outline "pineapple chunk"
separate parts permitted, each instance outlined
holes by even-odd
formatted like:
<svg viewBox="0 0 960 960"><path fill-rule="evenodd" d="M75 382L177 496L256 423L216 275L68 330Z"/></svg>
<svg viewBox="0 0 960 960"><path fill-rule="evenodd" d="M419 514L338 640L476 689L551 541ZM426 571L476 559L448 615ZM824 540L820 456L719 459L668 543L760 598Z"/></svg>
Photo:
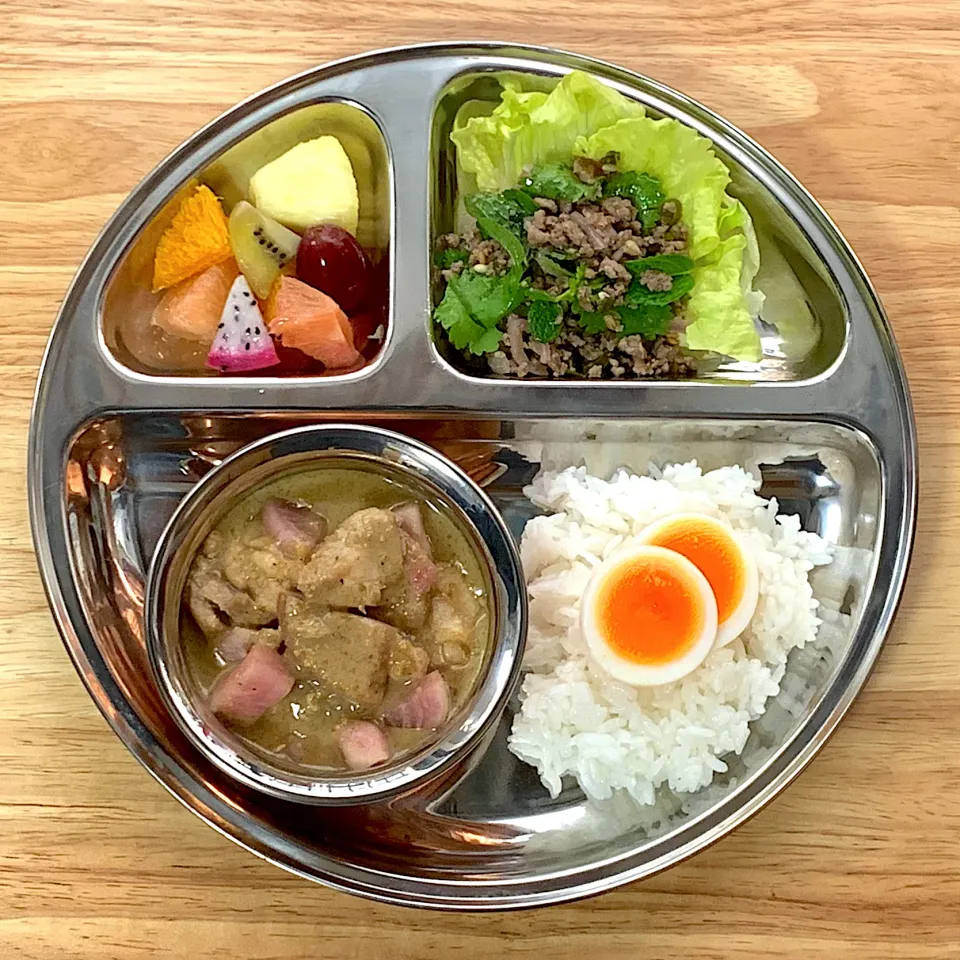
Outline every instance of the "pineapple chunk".
<svg viewBox="0 0 960 960"><path fill-rule="evenodd" d="M355 235L358 226L359 205L357 184L350 161L340 142L334 136L322 136L316 139L300 143L256 172L250 180L251 201L260 211L289 228L301 232L316 224L335 224Z"/></svg>

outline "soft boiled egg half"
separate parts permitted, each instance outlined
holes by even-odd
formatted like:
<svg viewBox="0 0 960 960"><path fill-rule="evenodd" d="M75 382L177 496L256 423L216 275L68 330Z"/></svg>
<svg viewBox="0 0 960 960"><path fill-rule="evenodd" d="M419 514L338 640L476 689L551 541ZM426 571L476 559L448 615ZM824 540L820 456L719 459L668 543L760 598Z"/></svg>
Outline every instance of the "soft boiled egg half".
<svg viewBox="0 0 960 960"><path fill-rule="evenodd" d="M758 575L755 561L730 528L716 519L701 514L677 514L652 524L596 568L581 601L581 629L595 662L614 678L633 685L651 686L672 682L695 670L714 647L728 643L743 631L755 611L758 597Z"/></svg>
<svg viewBox="0 0 960 960"><path fill-rule="evenodd" d="M718 628L715 646L724 646L740 635L749 623L756 609L759 592L759 577L755 559L743 545L734 530L719 520L703 514L685 513L667 517L648 526L639 535L640 542L672 550L687 558L704 574L711 586L718 608Z"/></svg>
<svg viewBox="0 0 960 960"><path fill-rule="evenodd" d="M708 580L692 562L679 553L659 546L635 543L600 563L594 573L581 600L581 628L590 651L597 663L612 676L629 684L646 686L669 683L682 677L697 667L713 647L717 632L717 605Z"/></svg>

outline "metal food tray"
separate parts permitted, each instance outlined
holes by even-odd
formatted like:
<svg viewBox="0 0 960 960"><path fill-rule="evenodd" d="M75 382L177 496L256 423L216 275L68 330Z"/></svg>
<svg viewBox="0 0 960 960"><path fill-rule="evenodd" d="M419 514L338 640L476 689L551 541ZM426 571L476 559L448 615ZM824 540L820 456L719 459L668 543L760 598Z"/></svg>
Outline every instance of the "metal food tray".
<svg viewBox="0 0 960 960"><path fill-rule="evenodd" d="M422 45L349 59L304 73L251 98L211 123L159 165L129 196L96 240L64 302L42 367L31 427L28 489L35 544L51 606L69 653L100 710L136 758L189 809L246 848L304 877L384 901L452 909L499 909L570 901L658 871L705 847L757 811L796 775L820 747L861 688L879 652L901 593L911 548L916 508L917 456L914 423L903 370L882 309L846 241L796 180L752 140L704 107L648 79L604 63L551 50L493 44ZM465 467L493 497L517 536L533 510L521 491L541 466L583 461L596 471L695 457L706 467L739 461L762 469L763 491L831 542L860 548L869 561L849 574L843 641L824 651L794 651L782 692L755 723L744 753L707 789L686 797L665 796L649 814L622 803L588 804L574 784L552 800L533 770L506 750L510 708L486 747L441 782L378 806L330 810L285 803L241 787L200 757L164 710L147 663L142 622L145 572L157 537L177 502L210 467L248 441L291 425L323 420L381 423L429 442ZM456 371L432 340L429 252L435 235L451 227L454 207L452 157L447 137L456 109L465 98L497 96L490 71L513 70L553 79L573 69L589 70L660 115L676 117L709 138L732 171L732 191L747 203L766 249L775 247L793 269L820 327L819 341L802 361L791 360L790 345L768 329L759 364L728 364L688 382L530 382L475 378ZM380 356L362 372L327 378L215 378L148 375L123 351L122 322L145 308L153 246L178 190L197 175L214 182L224 169L248 169L320 130L342 134L367 160L357 169L362 193L376 205L371 229L390 241L390 323Z"/></svg>

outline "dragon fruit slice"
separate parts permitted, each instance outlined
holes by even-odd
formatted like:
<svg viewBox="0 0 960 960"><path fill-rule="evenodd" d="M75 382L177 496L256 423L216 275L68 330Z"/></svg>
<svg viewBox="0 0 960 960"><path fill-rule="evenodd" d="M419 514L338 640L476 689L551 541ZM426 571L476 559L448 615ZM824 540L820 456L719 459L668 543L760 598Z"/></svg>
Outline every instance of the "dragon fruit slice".
<svg viewBox="0 0 960 960"><path fill-rule="evenodd" d="M227 373L238 373L261 369L277 365L280 361L256 300L244 275L239 275L233 284L228 294L217 331L206 361L208 367Z"/></svg>

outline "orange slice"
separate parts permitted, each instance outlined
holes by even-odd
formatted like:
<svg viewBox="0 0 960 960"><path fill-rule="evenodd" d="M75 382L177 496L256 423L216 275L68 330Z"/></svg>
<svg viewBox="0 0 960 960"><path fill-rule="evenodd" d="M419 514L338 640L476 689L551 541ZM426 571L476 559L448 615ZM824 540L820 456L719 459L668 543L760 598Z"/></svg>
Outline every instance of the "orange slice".
<svg viewBox="0 0 960 960"><path fill-rule="evenodd" d="M227 219L217 198L207 186L199 185L193 193L182 201L170 225L161 237L155 253L153 288L155 292L168 288L223 261L232 256Z"/></svg>

